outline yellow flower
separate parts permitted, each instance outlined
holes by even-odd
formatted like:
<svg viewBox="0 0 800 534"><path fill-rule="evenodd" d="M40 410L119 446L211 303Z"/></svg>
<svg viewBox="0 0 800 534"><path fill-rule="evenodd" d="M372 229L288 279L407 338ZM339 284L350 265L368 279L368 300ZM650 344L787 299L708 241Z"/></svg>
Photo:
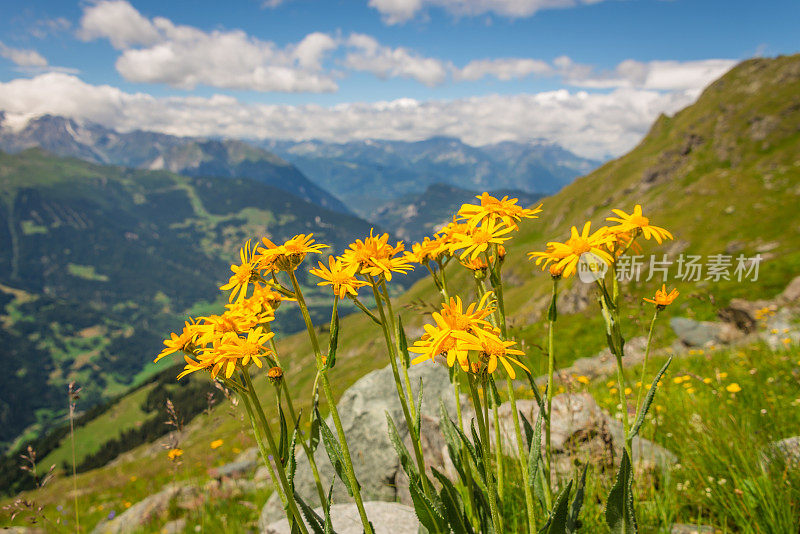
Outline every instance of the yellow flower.
<svg viewBox="0 0 800 534"><path fill-rule="evenodd" d="M169 450L167 455L170 460L175 460L181 456L182 456L184 451L182 449L178 448L174 448Z"/></svg>
<svg viewBox="0 0 800 534"><path fill-rule="evenodd" d="M710 378L704 378L703 381L704 384L708 384L707 385L712 383L712 379Z"/></svg>
<svg viewBox="0 0 800 534"><path fill-rule="evenodd" d="M216 440L215 440L210 443L210 447L213 449L216 449L222 446L224 442L222 439L218 439Z"/></svg>
<svg viewBox="0 0 800 534"><path fill-rule="evenodd" d="M587 385L590 383L590 379L588 377L581 375L582 376L577 376L576 379L579 383L586 385Z"/></svg>
<svg viewBox="0 0 800 534"><path fill-rule="evenodd" d="M464 350L473 350L479 353L478 357L485 366L489 374L493 373L496 369L499 361L503 366L512 380L516 377L514 369L509 362L513 363L525 370L526 372L530 372L526 366L516 359L509 355L524 355L523 351L511 348L517 343L513 341L503 341L497 335L486 330L479 329L475 331L476 335L466 333L459 336L460 340L464 342L461 348Z"/></svg>
<svg viewBox="0 0 800 534"><path fill-rule="evenodd" d="M490 219L485 221L479 226L473 226L469 228L467 233L454 234L453 241L449 246L451 253L457 250L464 249L459 258L464 260L468 255L472 261L488 249L490 245L494 244L498 245L510 239L505 235L513 231L512 227L504 226L504 223Z"/></svg>
<svg viewBox="0 0 800 534"><path fill-rule="evenodd" d="M371 229L370 236L362 240L357 240L349 245L348 249L342 254L341 261L345 267L355 266L357 273L372 276L384 276L386 280L391 280L393 272L405 272L413 270L409 256L396 256L405 250L403 243L398 241L394 247L388 244L389 235L385 233L380 236L374 236Z"/></svg>
<svg viewBox="0 0 800 534"><path fill-rule="evenodd" d="M631 395L633 391L630 387L626 387L624 391L624 393L626 396Z"/></svg>
<svg viewBox="0 0 800 534"><path fill-rule="evenodd" d="M358 266L354 264L346 266L340 260L330 256L328 259L328 268L326 268L322 262L318 262L319 268L311 269L309 273L324 280L316 284L319 286L331 285L334 293L338 298L343 299L347 295L357 296L358 288L368 285L366 282L359 280L355 277Z"/></svg>
<svg viewBox="0 0 800 534"><path fill-rule="evenodd" d="M468 269L476 272L479 271L484 271L488 269L488 265L486 261L482 258L478 257L479 258L464 260L459 260L461 264Z"/></svg>
<svg viewBox="0 0 800 534"><path fill-rule="evenodd" d="M487 293L478 304L471 303L465 311L460 297L450 298L449 304L443 306L441 312L434 312L432 316L435 322L435 326L428 324L424 325L425 333L421 339L413 344L409 351L420 355L411 362L415 364L428 359L433 360L438 353L446 355L449 367L453 365L457 359L464 371L469 369L467 351L458 345L465 332L492 326L484 318L494 311L488 304L488 300L491 293Z"/></svg>
<svg viewBox="0 0 800 534"><path fill-rule="evenodd" d="M608 221L617 222L618 224L613 230L621 232L625 232L633 230L640 230L647 241L652 237L660 244L665 239L673 239L672 234L665 229L650 225L650 220L642 215L642 208L640 204L635 205L633 213L628 214L621 210L617 209L611 210L619 217L609 217L605 219Z"/></svg>
<svg viewBox="0 0 800 534"><path fill-rule="evenodd" d="M165 347L153 361L157 362L164 357L168 355L179 351L191 353L199 332L193 318L185 322L185 326L180 335L171 332L171 338L164 341Z"/></svg>
<svg viewBox="0 0 800 534"><path fill-rule="evenodd" d="M425 237L422 242L414 243L411 251L406 252L406 256L409 260L423 265L431 261L436 261L449 252L447 245L442 239L432 239Z"/></svg>
<svg viewBox="0 0 800 534"><path fill-rule="evenodd" d="M267 371L267 377L271 383L275 384L279 383L283 376L283 371L280 367L274 366Z"/></svg>
<svg viewBox="0 0 800 534"><path fill-rule="evenodd" d="M726 390L731 393L737 393L741 391L741 387L736 383L732 383L726 386Z"/></svg>
<svg viewBox="0 0 800 534"><path fill-rule="evenodd" d="M257 259L260 265L267 265L283 271L290 271L296 269L302 262L308 253L321 253L321 249L328 248L328 245L318 243L312 238L313 234L300 234L294 236L279 246L267 238L263 238L262 242L265 248L259 248Z"/></svg>
<svg viewBox="0 0 800 534"><path fill-rule="evenodd" d="M672 303L679 295L678 289L672 289L668 294L667 292L665 284L662 284L662 288L655 293L654 299L644 298L643 300L654 304L661 309Z"/></svg>
<svg viewBox="0 0 800 534"><path fill-rule="evenodd" d="M226 378L231 378L237 363L244 367L248 365L251 360L261 369L262 364L260 357L271 350L263 346L274 336L273 332L264 332L261 327L257 327L247 333L246 339L236 336L229 337L214 350L214 367L211 372L214 378L224 365Z"/></svg>
<svg viewBox="0 0 800 534"><path fill-rule="evenodd" d="M602 227L590 234L591 222L586 222L580 234L574 225L571 229L571 237L565 242L547 242L548 249L544 252L531 252L527 255L532 259L536 258L537 265L543 262L543 269L552 262L561 270L561 276L568 278L576 272L578 262L582 254L589 252L595 255L605 262L610 264L613 260L609 253L601 248L607 246L614 238L608 232L607 227Z"/></svg>
<svg viewBox="0 0 800 534"><path fill-rule="evenodd" d="M233 289L229 297L229 302L236 300L241 300L245 298L247 291L248 285L253 282L257 275L254 263L254 256L251 250L250 241L248 240L245 245L240 251L240 257L241 261L240 265L231 265L230 269L233 273L227 284L220 287L223 291Z"/></svg>
<svg viewBox="0 0 800 534"><path fill-rule="evenodd" d="M463 204L458 213L458 218L466 221L473 226L487 222L501 221L507 226L514 230L518 229L518 222L523 218L537 218L537 214L541 212L541 204L534 209L527 209L517 204L518 199L505 196L500 200L485 192L475 198L481 201L479 205L471 204Z"/></svg>

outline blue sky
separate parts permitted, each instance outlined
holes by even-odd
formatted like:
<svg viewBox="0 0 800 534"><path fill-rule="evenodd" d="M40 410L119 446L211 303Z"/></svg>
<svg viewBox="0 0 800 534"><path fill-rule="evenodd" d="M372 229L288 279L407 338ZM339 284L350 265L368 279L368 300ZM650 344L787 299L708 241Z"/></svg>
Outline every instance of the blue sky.
<svg viewBox="0 0 800 534"><path fill-rule="evenodd" d="M540 138L554 140L582 154L597 157L620 154L636 142L659 112L671 113L692 102L700 90L741 59L800 52L800 2L778 0L765 3L738 1L671 0L262 0L172 2L135 0L30 0L21 5L0 7L0 109L6 110L6 125L17 126L27 118L49 111L122 129L143 128L182 134L335 139L376 137L414 140L432 135L453 135L473 144Z"/></svg>

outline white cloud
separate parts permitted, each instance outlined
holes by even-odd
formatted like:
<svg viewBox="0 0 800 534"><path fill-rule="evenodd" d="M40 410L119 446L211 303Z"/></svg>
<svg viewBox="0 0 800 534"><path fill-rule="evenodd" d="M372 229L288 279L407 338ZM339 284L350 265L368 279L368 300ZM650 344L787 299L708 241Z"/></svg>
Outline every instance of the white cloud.
<svg viewBox="0 0 800 534"><path fill-rule="evenodd" d="M623 61L610 71L598 71L592 66L574 63L570 58L563 56L553 61L565 83L578 87L597 88L613 88L626 87L659 90L700 90L733 67L737 61L726 59L711 59L691 61L659 61L641 62L630 59Z"/></svg>
<svg viewBox="0 0 800 534"><path fill-rule="evenodd" d="M107 38L114 47L122 51L116 63L117 70L126 80L143 83L162 83L185 89L192 89L198 85L232 89L290 92L330 92L338 90L337 84L331 76L321 72L321 62L327 54L338 46L336 40L326 34L311 33L298 43L281 48L270 42L257 39L240 30L206 32L194 27L178 25L163 17L147 19L125 0L108 0L86 7L78 34L84 39Z"/></svg>
<svg viewBox="0 0 800 534"><path fill-rule="evenodd" d="M37 52L33 50L23 49L17 49L6 46L4 43L0 42L0 56L11 61L16 65L20 67L46 67L48 64L47 60Z"/></svg>
<svg viewBox="0 0 800 534"><path fill-rule="evenodd" d="M454 79L474 81L488 76L492 76L502 81L523 78L532 74L543 75L553 75L554 69L546 62L541 60L526 58L499 58L495 59L473 60L461 69L454 69Z"/></svg>
<svg viewBox="0 0 800 534"><path fill-rule="evenodd" d="M155 25L125 0L104 0L85 7L78 32L78 37L87 41L99 38L107 38L115 48L121 50L133 46L139 45L148 46L159 42L162 38Z"/></svg>
<svg viewBox="0 0 800 534"><path fill-rule="evenodd" d="M449 66L438 59L423 57L403 47L393 48L381 45L376 39L367 35L354 33L347 39L347 45L351 50L346 56L343 62L344 66L352 70L369 72L381 78L400 77L414 79L428 86L434 86L442 83L447 79Z"/></svg>
<svg viewBox="0 0 800 534"><path fill-rule="evenodd" d="M384 21L388 24L396 24L406 22L414 17L426 7L436 7L441 8L456 16L474 16L488 14L494 14L511 18L520 18L532 16L538 11L545 9L570 8L582 5L598 3L604 0L369 0L369 6L374 8L380 12Z"/></svg>
<svg viewBox="0 0 800 534"><path fill-rule="evenodd" d="M107 85L98 86L87 84L74 75L47 73L28 79L18 79L0 84L0 108L8 113L10 121L18 124L23 118L49 113L93 121L121 130L145 129L180 135L222 136L248 138L322 139L336 141L371 138L417 140L437 135L454 136L474 145L510 140L550 139L588 158L622 154L635 145L660 113L672 113L692 102L695 91L676 91L670 92L625 88L602 94L563 90L535 94L493 95L445 101L420 102L409 98L387 102L339 104L332 107L245 104L230 96L157 98L143 93L128 93Z"/></svg>

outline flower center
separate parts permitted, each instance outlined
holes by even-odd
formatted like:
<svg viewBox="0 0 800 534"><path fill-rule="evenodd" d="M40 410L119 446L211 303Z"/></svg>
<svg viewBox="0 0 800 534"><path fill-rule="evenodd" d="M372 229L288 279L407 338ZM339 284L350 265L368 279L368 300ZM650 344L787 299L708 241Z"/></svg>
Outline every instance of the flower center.
<svg viewBox="0 0 800 534"><path fill-rule="evenodd" d="M582 254L591 250L591 246L588 241L580 237L576 237L569 240L567 244L571 247L574 253L578 255Z"/></svg>
<svg viewBox="0 0 800 534"><path fill-rule="evenodd" d="M637 225L635 226L641 227L648 226L649 224L649 220L647 217L641 216L632 216L630 220L632 224Z"/></svg>

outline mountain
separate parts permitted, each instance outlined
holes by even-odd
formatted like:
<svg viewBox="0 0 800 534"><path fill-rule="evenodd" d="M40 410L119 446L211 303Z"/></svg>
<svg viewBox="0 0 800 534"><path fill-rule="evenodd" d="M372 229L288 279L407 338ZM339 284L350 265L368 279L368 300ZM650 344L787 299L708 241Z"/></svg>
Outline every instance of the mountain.
<svg viewBox="0 0 800 534"><path fill-rule="evenodd" d="M380 206L372 217L375 222L385 228L391 228L399 238L409 241L420 241L426 236L430 236L452 219L452 215L465 203L477 202L476 197L482 192L470 191L446 184L432 184L424 192L408 194ZM542 196L515 190L489 191L489 193L499 198L507 195L511 198L518 198L521 205L529 206Z"/></svg>
<svg viewBox="0 0 800 534"><path fill-rule="evenodd" d="M218 288L230 275L229 267L245 240L266 235L280 241L295 234L313 232L317 240L341 249L354 239L369 233L371 225L357 217L326 209L262 182L238 178L186 177L164 171L146 171L92 164L76 159L55 157L36 148L13 154L0 153L0 340L5 368L0 379L0 444L11 440L31 424L48 425L63 409L67 382L75 379L84 389L83 395L89 405L124 391L151 371L149 364L183 314L191 308L219 300ZM298 313L283 317L279 325L285 331L297 330L302 324ZM328 303L314 307L318 319L328 314Z"/></svg>
<svg viewBox="0 0 800 534"><path fill-rule="evenodd" d="M453 138L437 137L423 141L412 142L373 140L331 143L314 140L301 142L283 141L263 141L263 146L290 161L320 186L332 191L358 214L373 221L377 209L384 204L408 194L421 193L430 185L440 183L470 190L516 189L539 194L552 194L577 177L597 167L598 162L581 158L557 145L540 141L528 143L507 142L481 147L473 147Z"/></svg>
<svg viewBox="0 0 800 534"><path fill-rule="evenodd" d="M91 122L81 122L61 116L45 115L31 119L21 130L4 127L3 115L0 115L0 150L13 153L37 146L59 156L73 157L100 164L111 164L150 170L165 170L190 176L231 177L252 179L290 193L307 201L331 210L348 213L348 209L337 199L306 178L298 169L274 154L240 141L182 137L144 131L121 133Z"/></svg>

